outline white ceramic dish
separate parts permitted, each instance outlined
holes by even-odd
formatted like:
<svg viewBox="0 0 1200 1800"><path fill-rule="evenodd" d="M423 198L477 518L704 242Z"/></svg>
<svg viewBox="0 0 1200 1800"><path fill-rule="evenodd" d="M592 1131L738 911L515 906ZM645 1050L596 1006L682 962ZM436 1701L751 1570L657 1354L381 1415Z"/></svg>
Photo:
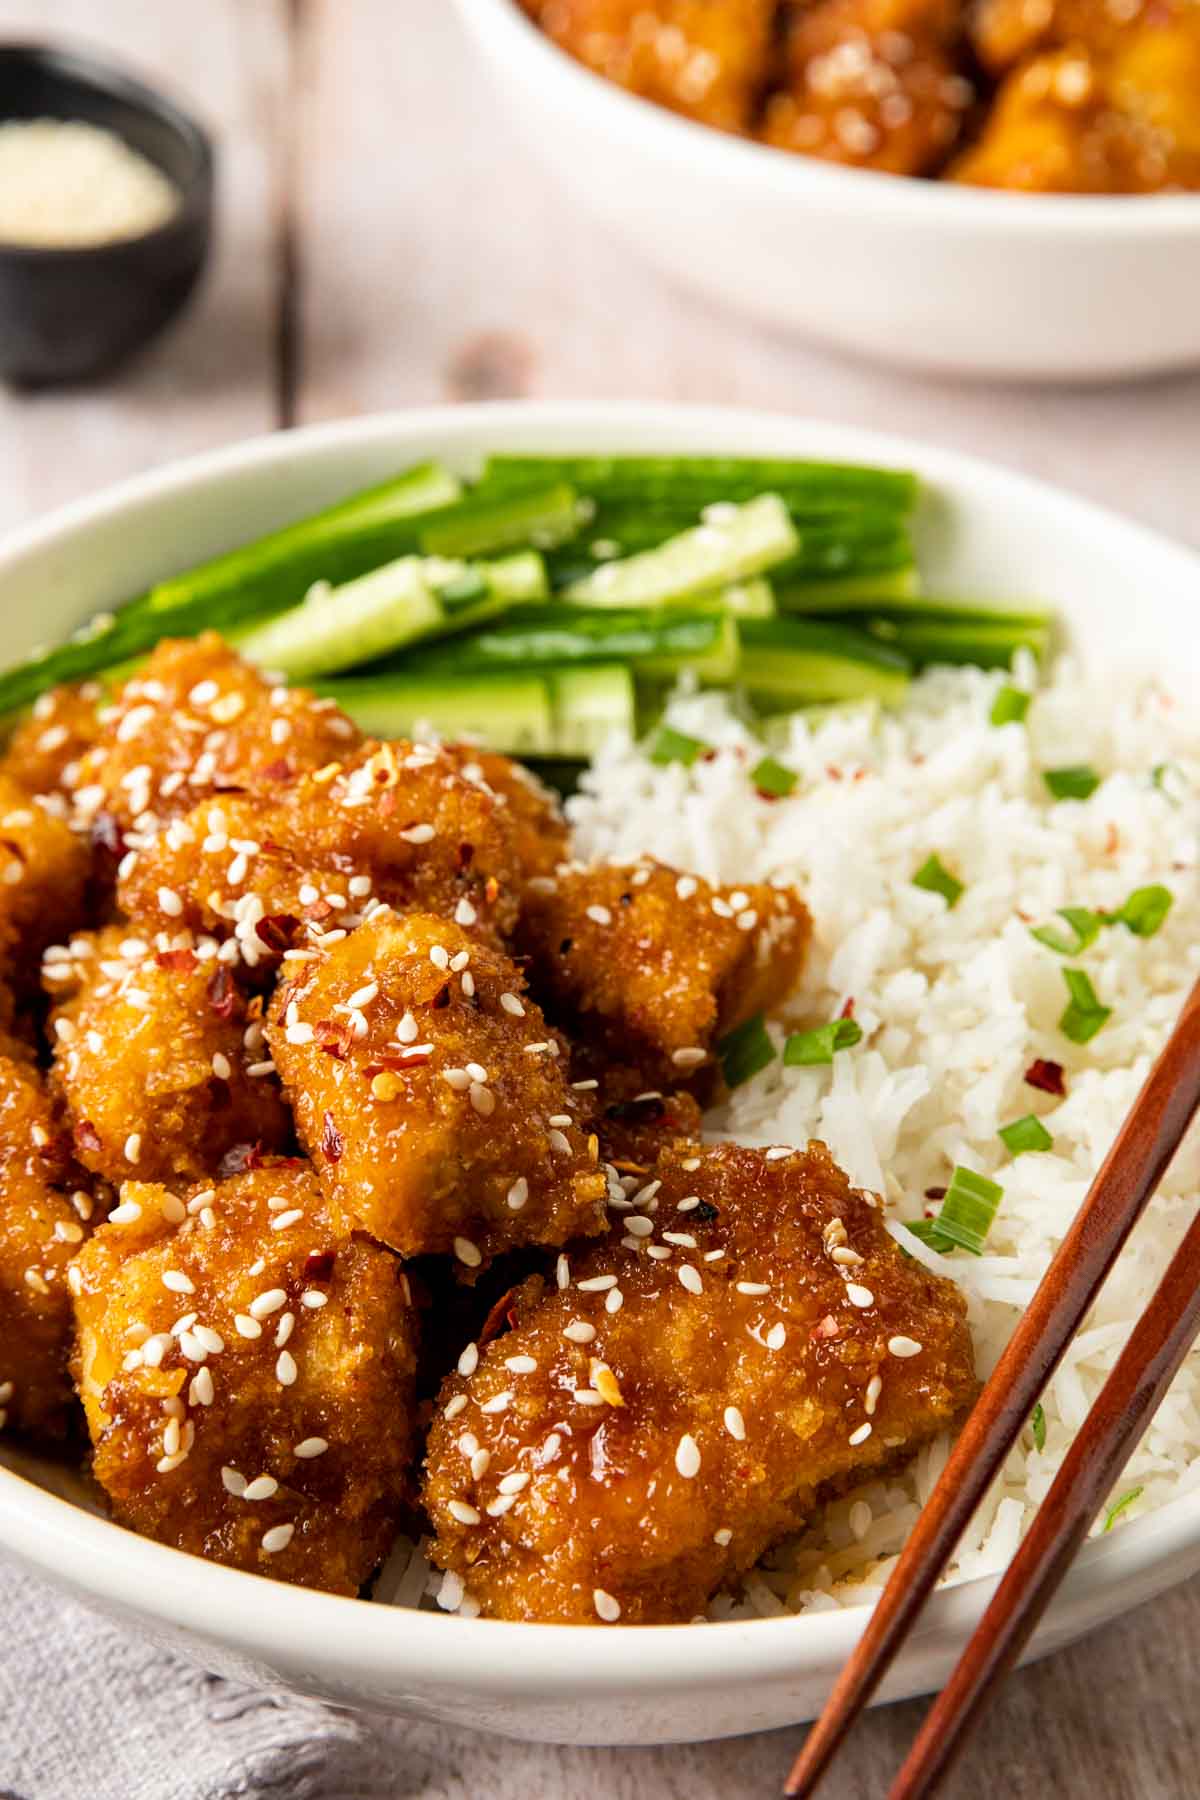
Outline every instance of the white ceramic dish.
<svg viewBox="0 0 1200 1800"><path fill-rule="evenodd" d="M0 661L67 630L89 612L235 541L257 534L429 454L468 470L486 449L680 451L832 457L916 467L933 490L920 522L922 561L937 586L961 595L1034 595L1054 600L1082 652L1094 661L1134 655L1200 673L1200 635L1193 629L1200 592L1200 558L1113 515L999 469L902 440L766 415L659 407L577 405L443 410L371 419L264 438L133 481L27 528L0 545ZM627 1745L734 1735L812 1717L861 1628L862 1610L733 1624L633 1629L509 1625L375 1606L296 1589L196 1560L132 1535L86 1509L86 1491L76 1474L5 1444L0 1451L0 1549L62 1588L231 1678L281 1685L346 1704L415 1713L530 1739ZM1086 1548L1036 1637L1033 1655L1058 1647L1200 1568L1200 1497L1194 1493ZM883 1691L891 1699L940 1686L993 1588L975 1581L937 1595Z"/></svg>
<svg viewBox="0 0 1200 1800"><path fill-rule="evenodd" d="M1200 362L1200 194L1128 198L1020 195L893 177L788 154L699 126L632 96L582 67L543 36L511 0L456 0L458 12L487 65L515 126L580 204L654 263L698 291L761 319L885 361L981 377L1079 380L1134 375Z"/></svg>

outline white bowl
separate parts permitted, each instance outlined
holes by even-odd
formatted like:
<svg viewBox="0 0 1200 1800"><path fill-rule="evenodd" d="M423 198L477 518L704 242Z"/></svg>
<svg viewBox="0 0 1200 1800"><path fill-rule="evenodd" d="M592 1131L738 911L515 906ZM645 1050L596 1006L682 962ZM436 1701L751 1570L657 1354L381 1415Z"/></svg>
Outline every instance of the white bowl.
<svg viewBox="0 0 1200 1800"><path fill-rule="evenodd" d="M89 612L234 542L269 529L424 456L439 456L467 471L487 449L681 451L840 458L915 467L933 488L919 522L922 559L932 583L954 594L1039 596L1054 601L1082 654L1096 663L1136 655L1200 674L1200 559L1124 520L1000 469L899 439L755 414L656 406L474 407L383 417L273 436L142 477L27 528L0 545L0 662L73 627ZM264 1685L277 1684L345 1704L414 1713L525 1738L578 1743L640 1744L731 1736L813 1717L863 1624L862 1609L762 1621L638 1629L511 1625L373 1605L298 1589L194 1559L133 1535L94 1513L79 1476L4 1442L0 1455L0 1548L58 1586L227 1676ZM1032 1654L1044 1654L1200 1569L1200 1495L1193 1493L1085 1548L1038 1633ZM995 1585L977 1580L937 1594L883 1689L888 1699L939 1687Z"/></svg>
<svg viewBox="0 0 1200 1800"><path fill-rule="evenodd" d="M1200 194L1105 198L1015 194L877 174L787 153L711 130L630 95L577 63L539 32L512 0L456 0L458 12L486 62L514 124L578 202L653 262L697 290L758 318L888 362L972 376L1082 380L1134 375L1200 362Z"/></svg>

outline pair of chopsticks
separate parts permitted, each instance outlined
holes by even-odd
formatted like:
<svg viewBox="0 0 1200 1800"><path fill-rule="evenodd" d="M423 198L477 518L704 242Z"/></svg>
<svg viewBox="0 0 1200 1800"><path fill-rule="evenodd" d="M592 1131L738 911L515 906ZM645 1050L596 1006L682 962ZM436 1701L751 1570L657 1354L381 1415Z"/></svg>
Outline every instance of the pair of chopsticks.
<svg viewBox="0 0 1200 1800"><path fill-rule="evenodd" d="M1082 1205L973 1411L819 1720L813 1725L784 1789L789 1800L810 1795L904 1641L957 1544L1170 1163L1200 1103L1200 987L1197 982ZM1062 1465L1029 1531L890 1790L889 1800L914 1800L934 1792L1031 1634L1200 1329L1200 1214L1191 1225Z"/></svg>

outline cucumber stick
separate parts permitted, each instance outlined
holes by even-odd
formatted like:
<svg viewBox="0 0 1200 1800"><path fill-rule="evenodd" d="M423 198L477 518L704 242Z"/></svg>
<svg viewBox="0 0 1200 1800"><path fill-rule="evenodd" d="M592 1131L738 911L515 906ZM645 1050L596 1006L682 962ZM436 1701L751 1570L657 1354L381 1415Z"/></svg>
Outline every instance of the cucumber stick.
<svg viewBox="0 0 1200 1800"><path fill-rule="evenodd" d="M563 598L576 604L621 607L670 604L756 576L798 552L800 540L782 500L767 493L731 510L730 516L718 524L702 524L677 535L654 548L604 564L565 588Z"/></svg>
<svg viewBox="0 0 1200 1800"><path fill-rule="evenodd" d="M692 503L696 510L708 503L746 499L768 492L780 493L792 510L839 505L848 507L877 506L905 512L913 507L919 490L916 476L906 471L806 460L667 455L625 456L495 454L487 459L482 486L500 489L533 481L565 480L596 501L620 500L651 509L664 504Z"/></svg>
<svg viewBox="0 0 1200 1800"><path fill-rule="evenodd" d="M739 679L757 703L770 710L806 704L874 697L890 705L903 699L908 683L910 664L904 655L864 634L822 621L780 618L771 620L743 620L738 627L741 649Z"/></svg>
<svg viewBox="0 0 1200 1800"><path fill-rule="evenodd" d="M279 671L289 680L302 681L374 661L401 646L444 633L461 631L517 600L533 600L545 594L544 569L536 552L526 552L473 570L462 561L406 556L340 587L317 583L300 605L232 639L243 655L261 667ZM453 597L474 574L480 578L480 597L463 603L458 598L442 599L440 589Z"/></svg>
<svg viewBox="0 0 1200 1800"><path fill-rule="evenodd" d="M557 670L547 677L553 719L556 756L588 759L598 751L614 731L632 736L635 713L634 685L628 669L620 664L596 667Z"/></svg>
<svg viewBox="0 0 1200 1800"><path fill-rule="evenodd" d="M453 672L465 675L536 669L543 670L628 662L637 676L672 677L685 667L696 670L702 678L717 684L731 682L736 674L739 646L734 620L722 611L667 608L613 609L557 605L519 608L460 637L418 648L390 660L389 665L401 674Z"/></svg>

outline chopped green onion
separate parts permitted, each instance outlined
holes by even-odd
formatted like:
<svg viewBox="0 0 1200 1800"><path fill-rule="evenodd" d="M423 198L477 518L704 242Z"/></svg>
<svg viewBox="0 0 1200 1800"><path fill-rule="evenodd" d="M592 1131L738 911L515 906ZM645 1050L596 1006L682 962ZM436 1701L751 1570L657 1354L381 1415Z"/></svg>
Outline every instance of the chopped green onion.
<svg viewBox="0 0 1200 1800"><path fill-rule="evenodd" d="M1065 920L1073 935L1070 939L1051 924L1031 929L1031 936L1059 954L1073 956L1080 954L1094 942L1105 922L1103 916L1086 908L1072 906L1058 909L1058 916Z"/></svg>
<svg viewBox="0 0 1200 1800"><path fill-rule="evenodd" d="M1178 787L1182 781L1181 772L1175 764L1164 762L1154 766L1151 772L1151 785L1162 793L1170 803L1177 806L1180 802L1178 795L1172 792L1173 787Z"/></svg>
<svg viewBox="0 0 1200 1800"><path fill-rule="evenodd" d="M938 1215L933 1219L909 1222L906 1227L937 1251L959 1247L975 1255L981 1255L986 1236L1003 1196L1003 1187L969 1168L956 1166Z"/></svg>
<svg viewBox="0 0 1200 1800"><path fill-rule="evenodd" d="M678 762L690 768L708 747L703 741L664 725L659 730L650 751L650 760L659 766Z"/></svg>
<svg viewBox="0 0 1200 1800"><path fill-rule="evenodd" d="M948 909L953 909L964 891L964 885L946 869L936 854L932 854L912 877L913 884L925 890L940 893L945 900Z"/></svg>
<svg viewBox="0 0 1200 1800"><path fill-rule="evenodd" d="M1062 971L1070 998L1059 1022L1059 1027L1066 1036L1077 1044L1084 1044L1094 1037L1111 1016L1111 1008L1101 1005L1090 980L1083 970L1067 968Z"/></svg>
<svg viewBox="0 0 1200 1800"><path fill-rule="evenodd" d="M1046 1425L1044 1408L1040 1402L1035 1404L1031 1415L1030 1424L1036 1449L1040 1452L1045 1449L1046 1435Z"/></svg>
<svg viewBox="0 0 1200 1800"><path fill-rule="evenodd" d="M1016 1156L1026 1152L1050 1150L1054 1139L1036 1115L1028 1114L998 1130L998 1134L1012 1155Z"/></svg>
<svg viewBox="0 0 1200 1800"><path fill-rule="evenodd" d="M1087 800L1100 784L1101 777L1087 765L1080 765L1043 770L1043 781L1054 799L1063 800L1068 799Z"/></svg>
<svg viewBox="0 0 1200 1800"><path fill-rule="evenodd" d="M1106 1533L1112 1528L1123 1511L1135 1501L1143 1493L1143 1489L1140 1485L1125 1493L1115 1504L1108 1509L1102 1530Z"/></svg>
<svg viewBox="0 0 1200 1800"><path fill-rule="evenodd" d="M1019 722L1024 721L1032 696L1008 683L999 688L994 699L990 714L990 723L995 726L1001 726L1011 722Z"/></svg>
<svg viewBox="0 0 1200 1800"><path fill-rule="evenodd" d="M863 1035L861 1026L852 1018L840 1018L808 1031L792 1033L786 1040L783 1055L785 1067L830 1065L837 1051L850 1048L859 1042Z"/></svg>
<svg viewBox="0 0 1200 1800"><path fill-rule="evenodd" d="M798 776L770 756L764 756L749 773L751 780L759 792L774 797L787 797L797 785Z"/></svg>
<svg viewBox="0 0 1200 1800"><path fill-rule="evenodd" d="M717 1048L726 1085L731 1089L741 1085L763 1069L774 1059L776 1052L763 1022L763 1016L760 1012L744 1022L718 1041Z"/></svg>
<svg viewBox="0 0 1200 1800"><path fill-rule="evenodd" d="M1112 918L1111 922L1123 924L1134 934L1145 939L1155 935L1165 921L1173 903L1173 895L1166 887L1156 884L1134 890L1117 913Z"/></svg>

